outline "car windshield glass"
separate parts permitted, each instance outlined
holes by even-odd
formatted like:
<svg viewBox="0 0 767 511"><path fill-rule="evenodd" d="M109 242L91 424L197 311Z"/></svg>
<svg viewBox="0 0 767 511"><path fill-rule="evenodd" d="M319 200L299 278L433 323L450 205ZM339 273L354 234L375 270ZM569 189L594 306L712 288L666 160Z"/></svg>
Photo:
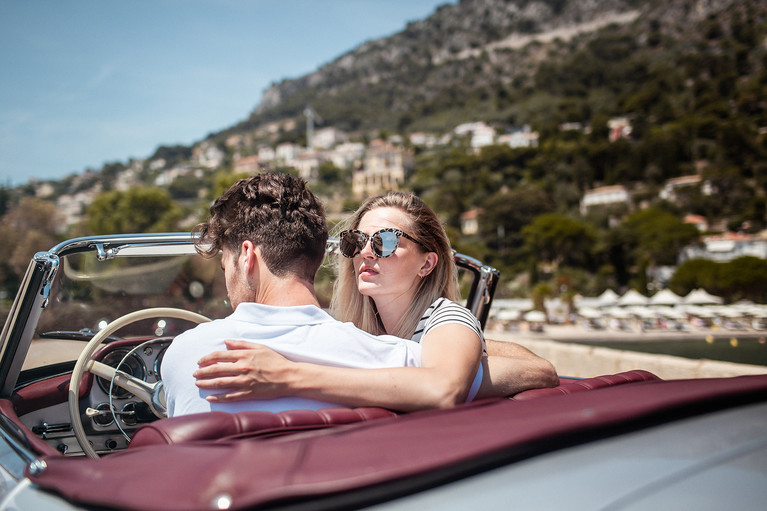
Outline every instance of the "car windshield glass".
<svg viewBox="0 0 767 511"><path fill-rule="evenodd" d="M75 360L87 341L108 323L130 312L153 307L173 307L197 312L212 319L223 317L232 311L226 296L225 284L219 258L206 259L196 254L152 256L135 255L99 261L95 251L62 256L47 308L42 312L31 347L24 365L25 369ZM119 331L119 337L173 336L189 328L191 324L177 320L157 318L152 320L138 322Z"/></svg>

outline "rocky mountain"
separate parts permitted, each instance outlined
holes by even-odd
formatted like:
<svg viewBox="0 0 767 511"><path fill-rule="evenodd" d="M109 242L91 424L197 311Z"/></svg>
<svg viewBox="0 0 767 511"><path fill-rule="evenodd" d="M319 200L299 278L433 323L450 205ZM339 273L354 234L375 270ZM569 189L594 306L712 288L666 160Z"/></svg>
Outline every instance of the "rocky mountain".
<svg viewBox="0 0 767 511"><path fill-rule="evenodd" d="M401 33L365 43L305 76L276 83L264 92L260 103L246 121L226 132L248 130L267 122L300 116L307 104L311 104L327 123L348 131L374 129L405 131L450 128L447 124L480 119L517 123L536 122L535 93L541 86L540 67L561 63L580 51L625 51L625 38L631 39L633 50L652 50L658 59L673 58L671 54L695 47L705 36L700 25L713 18L723 22L737 12L757 7L760 2L727 0L463 0L455 5L443 5L426 19L410 23ZM601 38L600 47L590 49L589 44ZM618 47L611 48L611 37Z"/></svg>

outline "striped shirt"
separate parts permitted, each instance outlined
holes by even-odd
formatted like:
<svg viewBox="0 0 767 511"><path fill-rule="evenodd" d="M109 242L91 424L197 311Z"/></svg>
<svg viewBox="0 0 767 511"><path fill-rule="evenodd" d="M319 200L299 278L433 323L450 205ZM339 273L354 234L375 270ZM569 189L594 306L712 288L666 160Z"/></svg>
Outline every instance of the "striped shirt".
<svg viewBox="0 0 767 511"><path fill-rule="evenodd" d="M451 300L441 297L434 301L427 309L420 320L412 337L412 340L420 343L423 337L432 329L445 324L461 324L473 330L481 340L484 354L486 351L485 341L482 330L481 325L476 317L465 307Z"/></svg>

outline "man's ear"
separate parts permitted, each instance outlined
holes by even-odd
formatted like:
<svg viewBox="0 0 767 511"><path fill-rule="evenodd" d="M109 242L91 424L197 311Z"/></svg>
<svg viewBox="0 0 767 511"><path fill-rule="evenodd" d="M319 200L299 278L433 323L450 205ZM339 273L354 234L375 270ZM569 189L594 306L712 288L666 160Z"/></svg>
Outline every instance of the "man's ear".
<svg viewBox="0 0 767 511"><path fill-rule="evenodd" d="M423 264L419 271L419 276L423 278L430 274L436 266L438 261L438 255L433 252L429 252L425 255L425 259Z"/></svg>
<svg viewBox="0 0 767 511"><path fill-rule="evenodd" d="M241 243L240 252L238 263L243 265L243 269L246 273L250 271L257 261L258 257L255 244L248 240Z"/></svg>

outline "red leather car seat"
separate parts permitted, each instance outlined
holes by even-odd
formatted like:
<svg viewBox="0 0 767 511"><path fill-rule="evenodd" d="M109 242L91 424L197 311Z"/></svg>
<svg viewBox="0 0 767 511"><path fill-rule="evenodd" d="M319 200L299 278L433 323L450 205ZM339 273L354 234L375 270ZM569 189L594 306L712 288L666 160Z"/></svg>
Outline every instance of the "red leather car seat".
<svg viewBox="0 0 767 511"><path fill-rule="evenodd" d="M233 414L224 412L208 412L163 419L140 427L134 435L129 446L133 448L147 445L168 444L191 441L231 439L235 437L259 435L264 436L281 434L308 429L316 429L392 417L396 417L397 413L382 408L365 407L356 409L342 408L332 408L317 410L294 410L277 413L255 411L241 412Z"/></svg>

